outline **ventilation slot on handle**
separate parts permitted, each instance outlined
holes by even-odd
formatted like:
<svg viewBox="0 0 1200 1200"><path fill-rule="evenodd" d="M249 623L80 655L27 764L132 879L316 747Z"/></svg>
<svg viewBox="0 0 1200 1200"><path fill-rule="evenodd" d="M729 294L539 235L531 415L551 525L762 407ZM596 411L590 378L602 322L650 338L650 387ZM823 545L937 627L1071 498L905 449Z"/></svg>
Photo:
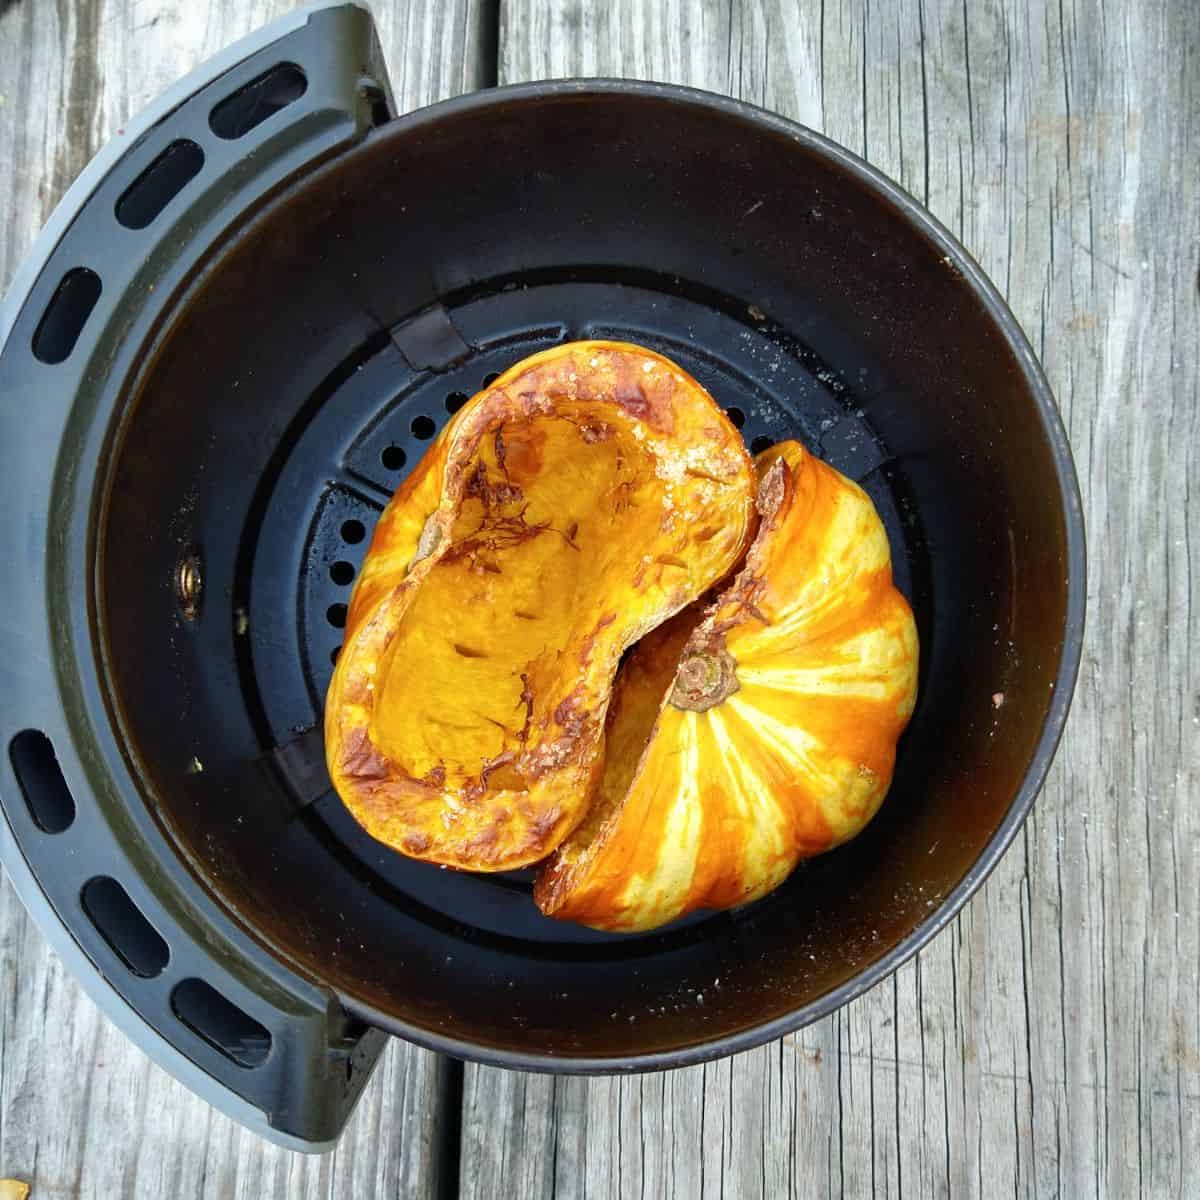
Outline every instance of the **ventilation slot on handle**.
<svg viewBox="0 0 1200 1200"><path fill-rule="evenodd" d="M100 277L93 271L84 267L76 267L66 273L54 293L35 331L32 343L33 353L39 361L51 365L61 363L69 357L101 293L102 285Z"/></svg>
<svg viewBox="0 0 1200 1200"><path fill-rule="evenodd" d="M75 802L61 770L52 744L45 734L37 730L25 730L14 737L10 745L10 759L22 793L34 823L46 834L61 834L73 824L76 812Z"/></svg>
<svg viewBox="0 0 1200 1200"><path fill-rule="evenodd" d="M267 119L302 97L307 89L307 79L302 68L292 63L281 63L251 81L217 104L210 113L209 124L214 134L225 140L235 140L245 135Z"/></svg>
<svg viewBox="0 0 1200 1200"><path fill-rule="evenodd" d="M270 1052L272 1039L267 1029L201 979L192 978L183 981L174 989L171 1000L174 1013L185 1025L232 1061L243 1067L256 1067L265 1062Z"/></svg>
<svg viewBox="0 0 1200 1200"><path fill-rule="evenodd" d="M160 974L167 965L170 953L167 944L119 883L110 877L99 876L90 880L81 891L81 903L89 919L113 951L133 973L143 978L152 978Z"/></svg>
<svg viewBox="0 0 1200 1200"><path fill-rule="evenodd" d="M205 157L202 148L190 139L178 139L165 148L119 198L115 207L115 214L119 223L129 229L138 230L148 227L176 195L197 175L204 165Z"/></svg>

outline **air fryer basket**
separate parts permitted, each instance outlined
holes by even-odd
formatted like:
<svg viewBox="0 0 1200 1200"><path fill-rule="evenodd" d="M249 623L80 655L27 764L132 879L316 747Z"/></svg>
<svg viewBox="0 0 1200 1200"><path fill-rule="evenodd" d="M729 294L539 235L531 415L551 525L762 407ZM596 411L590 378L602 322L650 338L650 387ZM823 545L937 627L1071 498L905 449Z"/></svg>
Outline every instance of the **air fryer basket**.
<svg viewBox="0 0 1200 1200"><path fill-rule="evenodd" d="M878 980L948 920L989 870L1028 810L1061 730L1080 648L1083 584L1082 530L1069 453L1044 381L1012 318L967 255L906 196L844 151L793 124L727 100L666 86L601 82L528 85L458 99L385 124L388 93L364 13L349 7L319 13L192 93L108 171L42 265L0 357L4 511L28 516L0 533L4 854L24 897L98 990L112 989L157 1032L136 1035L197 1088L208 1076L249 1103L215 1097L242 1119L303 1145L335 1136L387 1031L486 1062L548 1070L635 1070L689 1062L753 1045L814 1019ZM888 802L860 839L803 867L773 896L740 912L700 915L650 935L606 935L540 917L525 873L473 877L406 860L363 835L328 787L320 735L323 698L370 524L441 424L493 375L533 351L579 336L630 339L674 357L724 404L753 447L794 436L865 486L881 511L922 638L921 694ZM135 235L120 222L120 198L168 149L179 193ZM224 97L259 80L268 118L239 135L248 109L216 116Z"/></svg>

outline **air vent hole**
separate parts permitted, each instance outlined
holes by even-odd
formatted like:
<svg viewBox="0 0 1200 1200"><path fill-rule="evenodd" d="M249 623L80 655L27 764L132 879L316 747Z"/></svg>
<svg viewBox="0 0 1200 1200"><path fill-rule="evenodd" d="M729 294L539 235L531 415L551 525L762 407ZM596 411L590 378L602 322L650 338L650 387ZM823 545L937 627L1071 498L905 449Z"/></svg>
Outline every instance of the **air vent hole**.
<svg viewBox="0 0 1200 1200"><path fill-rule="evenodd" d="M356 519L351 519L344 522L341 527L341 535L344 542L351 545L359 544L364 540L366 533L365 527L362 522Z"/></svg>
<svg viewBox="0 0 1200 1200"><path fill-rule="evenodd" d="M81 894L81 903L89 919L113 951L133 973L143 978L153 978L162 972L169 960L169 949L165 941L118 882L108 876L97 876L84 885Z"/></svg>
<svg viewBox="0 0 1200 1200"><path fill-rule="evenodd" d="M129 229L138 230L148 227L170 202L203 168L205 157L202 148L190 139L179 139L167 146L118 199L114 212L119 223Z"/></svg>
<svg viewBox="0 0 1200 1200"><path fill-rule="evenodd" d="M172 1009L181 1022L232 1061L244 1067L256 1067L265 1062L270 1052L272 1040L268 1030L206 982L197 978L183 980L174 990L171 999Z"/></svg>
<svg viewBox="0 0 1200 1200"><path fill-rule="evenodd" d="M76 813L75 802L61 770L52 744L47 736L40 731L30 729L17 734L10 744L10 759L19 785L34 823L45 833L58 834L67 830L73 823Z"/></svg>
<svg viewBox="0 0 1200 1200"><path fill-rule="evenodd" d="M210 113L209 124L214 134L225 140L236 140L303 96L307 88L306 76L300 67L291 63L281 63L249 82L216 105Z"/></svg>
<svg viewBox="0 0 1200 1200"><path fill-rule="evenodd" d="M89 268L77 267L67 272L56 289L35 331L32 343L33 353L38 360L49 365L61 363L70 356L101 294L102 286L100 277Z"/></svg>

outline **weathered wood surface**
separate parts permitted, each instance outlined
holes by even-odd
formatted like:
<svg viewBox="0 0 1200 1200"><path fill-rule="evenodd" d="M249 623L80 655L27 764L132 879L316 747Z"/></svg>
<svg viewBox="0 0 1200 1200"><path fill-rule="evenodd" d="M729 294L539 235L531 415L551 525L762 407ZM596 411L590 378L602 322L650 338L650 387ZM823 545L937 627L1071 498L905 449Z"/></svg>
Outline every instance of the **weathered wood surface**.
<svg viewBox="0 0 1200 1200"><path fill-rule="evenodd" d="M920 958L849 1008L795 1036L729 1061L670 1074L615 1080L550 1079L468 1067L463 1112L461 1191L474 1196L1200 1196L1200 620L1200 301L1200 23L1189 0L1152 0L1136 6L945 0L820 5L813 0L622 0L596 5L553 0L502 0L499 71L502 81L575 73L676 80L744 97L821 129L892 174L954 229L1006 294L1042 356L1066 417L1086 499L1091 559L1088 641L1072 719L1049 784L1023 834L974 903ZM335 1157L310 1161L268 1148L211 1112L125 1044L63 975L5 885L0 905L0 1172L33 1178L48 1195L409 1195L431 1191L439 1071L429 1056L394 1046ZM207 0L175 7L164 0L0 0L0 284L8 278L54 200L98 145L125 117L195 62L286 6ZM479 58L480 7L399 1L375 5L397 93L407 105L478 84L492 68Z"/></svg>
<svg viewBox="0 0 1200 1200"><path fill-rule="evenodd" d="M335 1153L319 1159L278 1150L219 1115L135 1050L96 1010L45 945L5 880L0 885L0 1174L30 1181L35 1199L66 1196L209 1200L213 1197L419 1197L439 1195L440 1144L445 1124L446 1064L432 1054L396 1042L389 1048ZM159 0L0 0L0 292L63 191L100 146L151 98L209 55L294 6L285 0L235 0L187 3ZM380 0L374 9L398 104L408 108L478 87L495 67L490 55L484 71L478 0Z"/></svg>
<svg viewBox="0 0 1200 1200"><path fill-rule="evenodd" d="M1023 0L867 2L624 0L597 6L560 0L506 0L501 24L501 82L581 73L678 81L740 96L798 119L857 151L900 181L957 233L1005 293L1045 362L1069 428L1085 497L1091 556L1088 641L1072 719L1050 782L1023 834L974 903L916 960L847 1009L794 1037L728 1061L665 1076L570 1082L467 1068L462 1190L484 1198L501 1177L521 1196L1025 1196L1200 1196L1200 457L1198 254L1200 237L1200 19L1188 0L1044 5Z"/></svg>

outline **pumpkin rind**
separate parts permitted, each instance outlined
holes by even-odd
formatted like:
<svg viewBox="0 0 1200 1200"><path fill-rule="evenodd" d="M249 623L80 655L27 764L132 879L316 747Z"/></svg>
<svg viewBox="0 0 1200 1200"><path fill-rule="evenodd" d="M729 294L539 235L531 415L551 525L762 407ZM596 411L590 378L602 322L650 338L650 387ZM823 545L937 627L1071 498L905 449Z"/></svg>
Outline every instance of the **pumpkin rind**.
<svg viewBox="0 0 1200 1200"><path fill-rule="evenodd" d="M919 650L911 608L893 585L888 538L870 500L859 487L791 441L759 455L761 524L738 578L701 616L690 608L637 645L620 674L609 715L607 760L593 811L548 863L535 885L535 899L545 913L599 928L632 931L652 928L698 908L729 908L759 898L778 886L802 859L835 847L860 831L875 814L891 782L897 741L914 708Z"/></svg>
<svg viewBox="0 0 1200 1200"><path fill-rule="evenodd" d="M752 533L756 484L753 466L737 431L703 388L667 359L633 345L592 341L566 344L521 362L459 410L380 517L349 608L345 640L326 702L326 752L332 781L347 807L373 837L412 857L471 870L500 871L538 861L554 849L586 813L603 763L605 717L618 661L627 647L688 604L736 566Z"/></svg>

